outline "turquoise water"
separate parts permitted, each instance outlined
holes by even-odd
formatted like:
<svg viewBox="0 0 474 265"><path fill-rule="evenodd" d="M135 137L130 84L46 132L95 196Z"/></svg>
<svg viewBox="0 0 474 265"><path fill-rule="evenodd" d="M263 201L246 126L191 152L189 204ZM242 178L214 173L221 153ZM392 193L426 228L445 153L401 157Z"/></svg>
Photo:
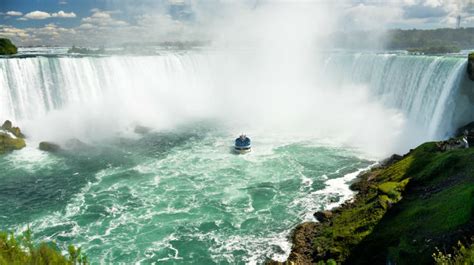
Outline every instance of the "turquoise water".
<svg viewBox="0 0 474 265"><path fill-rule="evenodd" d="M290 248L288 237L291 229L301 221L310 220L312 212L342 201L351 195L342 176L368 166L373 162L361 158L357 152L312 139L282 139L253 134L254 151L246 155L236 155L230 152L234 133L218 126L193 125L181 128L128 138L115 137L86 146L79 145L55 154L38 151L32 143L25 149L0 157L0 229L22 231L29 225L33 230L36 240L56 241L63 250L70 244L81 246L93 263L114 262L131 262L175 264L211 264L260 263L269 258L284 259Z"/></svg>

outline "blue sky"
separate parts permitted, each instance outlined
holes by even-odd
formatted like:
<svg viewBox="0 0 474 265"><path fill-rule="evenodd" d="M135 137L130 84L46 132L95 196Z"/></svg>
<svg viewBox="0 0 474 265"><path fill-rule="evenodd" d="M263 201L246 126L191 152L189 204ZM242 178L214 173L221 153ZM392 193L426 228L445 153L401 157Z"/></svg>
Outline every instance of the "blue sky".
<svg viewBox="0 0 474 265"><path fill-rule="evenodd" d="M224 0L65 0L0 0L0 37L7 37L22 45L39 45L103 44L107 42L122 42L129 38L144 38L151 41L164 40L206 38L206 30L232 16L237 21L241 13L232 12L236 9L233 5L251 12L263 6L273 5L276 1L266 0L244 0L238 1ZM461 14L463 27L474 27L474 0L342 0L338 1L324 0L305 0L305 4L337 5L337 14L333 16L340 16L338 29L343 28L347 30L358 29L419 28L425 29L455 26L457 16Z"/></svg>

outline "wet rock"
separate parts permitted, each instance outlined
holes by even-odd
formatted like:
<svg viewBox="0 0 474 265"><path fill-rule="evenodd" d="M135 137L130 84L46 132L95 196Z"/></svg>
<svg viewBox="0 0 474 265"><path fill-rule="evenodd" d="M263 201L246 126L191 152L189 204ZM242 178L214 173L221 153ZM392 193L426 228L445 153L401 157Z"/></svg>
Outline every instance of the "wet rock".
<svg viewBox="0 0 474 265"><path fill-rule="evenodd" d="M474 147L474 122L472 122L460 128L459 128L456 133L456 137L465 137L465 140L467 140L469 148L470 147Z"/></svg>
<svg viewBox="0 0 474 265"><path fill-rule="evenodd" d="M39 149L43 151L52 152L56 152L60 150L61 149L59 145L54 143L48 142L40 142L39 145Z"/></svg>
<svg viewBox="0 0 474 265"><path fill-rule="evenodd" d="M474 121L467 124L457 129L456 134L455 136L458 137L464 136L472 132L474 133Z"/></svg>
<svg viewBox="0 0 474 265"><path fill-rule="evenodd" d="M23 135L18 127L13 127L12 122L8 120L4 122L4 123L0 128L0 154L2 154L15 150L19 150L25 147L26 145Z"/></svg>
<svg viewBox="0 0 474 265"><path fill-rule="evenodd" d="M138 126L135 127L134 132L138 134L143 134L141 135L149 133L151 130L151 128L143 126L138 125Z"/></svg>
<svg viewBox="0 0 474 265"><path fill-rule="evenodd" d="M301 224L296 227L292 237L293 247L292 245L292 250L288 259L291 264L312 264L311 256L314 250L313 247L313 239L317 230L319 225L316 223L311 222L307 222Z"/></svg>
<svg viewBox="0 0 474 265"><path fill-rule="evenodd" d="M468 134L465 139L460 139L452 138L448 140L435 143L438 149L438 150L443 152L446 151L466 148L470 146L472 147L474 144L474 131L472 134Z"/></svg>
<svg viewBox="0 0 474 265"><path fill-rule="evenodd" d="M12 127L12 122L8 120L7 120L3 123L2 128L2 129L7 130L11 129Z"/></svg>
<svg viewBox="0 0 474 265"><path fill-rule="evenodd" d="M26 144L23 138L18 138L13 136L9 133L4 131L0 131L0 154L2 154L15 150L19 150L25 147L27 145Z"/></svg>
<svg viewBox="0 0 474 265"><path fill-rule="evenodd" d="M21 138L25 138L25 137L22 133L19 127L13 127L12 122L8 120L6 120L0 128L11 133L16 137Z"/></svg>
<svg viewBox="0 0 474 265"><path fill-rule="evenodd" d="M328 222L330 221L333 215L334 214L330 211L319 211L315 213L314 212L314 216L320 223Z"/></svg>

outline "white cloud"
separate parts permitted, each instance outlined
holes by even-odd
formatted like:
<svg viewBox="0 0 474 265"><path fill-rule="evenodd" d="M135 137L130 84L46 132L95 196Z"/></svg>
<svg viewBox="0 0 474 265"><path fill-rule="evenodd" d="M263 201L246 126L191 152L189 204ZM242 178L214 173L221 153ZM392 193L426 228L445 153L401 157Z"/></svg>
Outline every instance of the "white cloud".
<svg viewBox="0 0 474 265"><path fill-rule="evenodd" d="M10 11L6 12L6 15L11 16L22 16L23 14L22 12L16 11Z"/></svg>
<svg viewBox="0 0 474 265"><path fill-rule="evenodd" d="M464 19L462 25L467 26L474 26L469 19L474 13L468 11L470 6L474 6L474 0L404 0L382 1L362 1L362 3L358 3L354 0L347 0L344 10L348 15L341 18L347 28L369 29L380 28L378 29L391 28L422 28L426 29L431 28L450 27L455 26L456 18L459 14Z"/></svg>
<svg viewBox="0 0 474 265"><path fill-rule="evenodd" d="M108 27L125 26L130 25L126 22L121 20L116 19L111 16L111 12L107 11L101 11L98 9L92 9L91 11L93 14L89 17L84 18L83 17L82 22L86 24L96 25L104 27Z"/></svg>
<svg viewBox="0 0 474 265"><path fill-rule="evenodd" d="M64 37L66 33L67 34L75 34L75 30L66 28L59 27L53 23L50 23L41 28L36 28L35 30L31 29L27 30L31 30L33 35L37 37L48 37L55 38Z"/></svg>
<svg viewBox="0 0 474 265"><path fill-rule="evenodd" d="M60 10L60 11L52 13L51 14L46 12L40 11L35 11L28 13L22 17L23 18L18 20L28 20L26 19L41 20L51 18L75 18L76 16L77 15L73 12L68 13L63 11L64 10Z"/></svg>
<svg viewBox="0 0 474 265"><path fill-rule="evenodd" d="M32 11L34 12L27 13L24 17L28 19L38 20L47 19L45 18L49 18L52 16L49 13L41 11Z"/></svg>
<svg viewBox="0 0 474 265"><path fill-rule="evenodd" d="M403 10L400 6L386 5L376 5L362 4L362 3L347 9L345 15L343 16L344 22L351 27L362 29L383 29L387 24L395 22L403 16Z"/></svg>
<svg viewBox="0 0 474 265"><path fill-rule="evenodd" d="M137 17L137 24L144 32L148 31L149 32L153 32L154 36L161 35L165 35L175 33L185 33L188 29L187 24L183 22L178 20L174 20L170 15L164 14L154 14L152 15L148 14Z"/></svg>
<svg viewBox="0 0 474 265"><path fill-rule="evenodd" d="M91 17L91 18L96 19L110 19L111 17L109 13L105 12L97 11L99 12L95 12Z"/></svg>
<svg viewBox="0 0 474 265"><path fill-rule="evenodd" d="M443 5L443 1L439 0L425 0L424 4L425 6L434 7L439 7Z"/></svg>
<svg viewBox="0 0 474 265"><path fill-rule="evenodd" d="M95 26L89 23L83 23L85 24L81 24L78 28L79 29L85 29L83 30L94 29L95 27Z"/></svg>
<svg viewBox="0 0 474 265"><path fill-rule="evenodd" d="M52 13L51 15L52 17L65 18L75 18L76 16L77 15L73 12L68 13L61 10L62 11L60 11L56 13Z"/></svg>
<svg viewBox="0 0 474 265"><path fill-rule="evenodd" d="M12 39L13 43L23 43L29 40L31 36L30 35L27 31L23 29L19 29L11 26L5 25L0 25L0 36L1 36Z"/></svg>

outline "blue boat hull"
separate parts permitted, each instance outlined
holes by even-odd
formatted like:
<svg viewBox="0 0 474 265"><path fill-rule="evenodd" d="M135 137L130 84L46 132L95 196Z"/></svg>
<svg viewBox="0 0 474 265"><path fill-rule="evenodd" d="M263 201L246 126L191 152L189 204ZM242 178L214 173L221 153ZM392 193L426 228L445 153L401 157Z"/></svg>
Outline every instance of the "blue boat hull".
<svg viewBox="0 0 474 265"><path fill-rule="evenodd" d="M250 138L246 137L245 135L241 135L239 138L235 139L235 142L234 149L237 153L242 154L247 153L251 151L251 142Z"/></svg>

